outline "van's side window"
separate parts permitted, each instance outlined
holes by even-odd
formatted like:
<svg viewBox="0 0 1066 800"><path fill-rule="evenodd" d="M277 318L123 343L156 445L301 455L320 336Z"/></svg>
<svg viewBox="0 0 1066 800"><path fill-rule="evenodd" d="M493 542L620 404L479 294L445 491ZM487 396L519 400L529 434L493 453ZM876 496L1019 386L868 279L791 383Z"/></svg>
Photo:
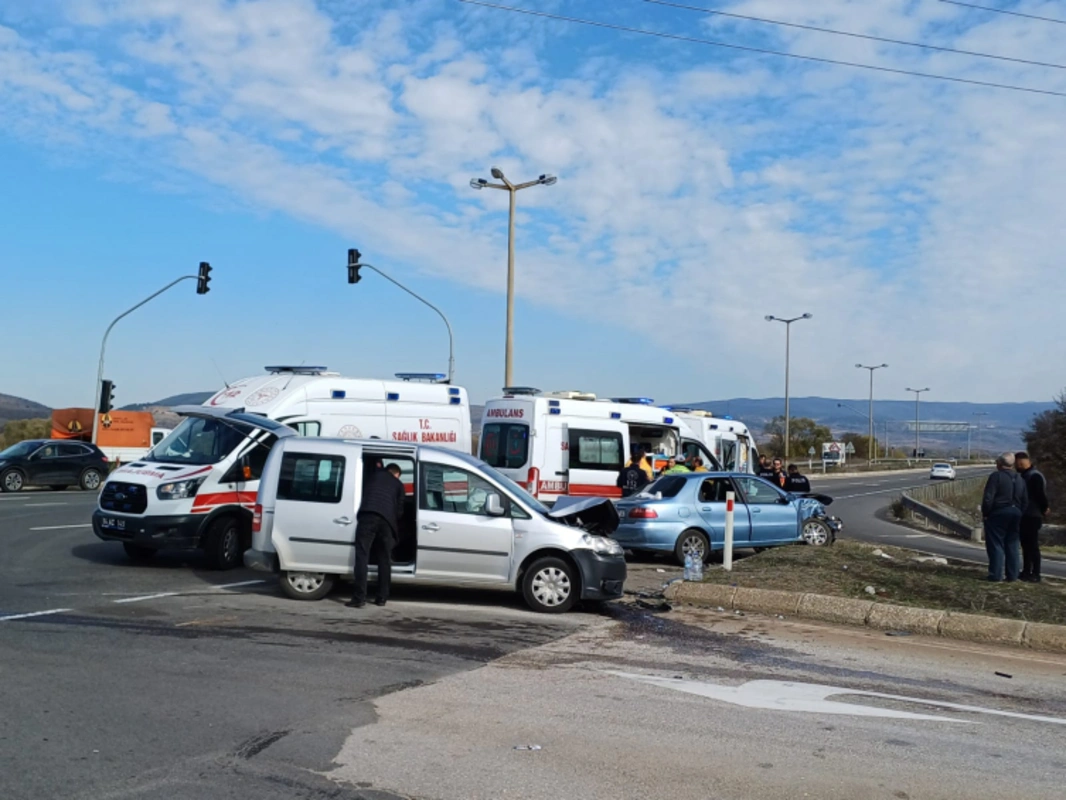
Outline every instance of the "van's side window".
<svg viewBox="0 0 1066 800"><path fill-rule="evenodd" d="M344 457L299 453L286 453L281 462L277 499L297 501L329 503L339 503L343 494L345 463Z"/></svg>
<svg viewBox="0 0 1066 800"><path fill-rule="evenodd" d="M623 465L622 455L623 451L622 437L620 433L582 430L570 428L569 433L569 468L611 471L620 471Z"/></svg>
<svg viewBox="0 0 1066 800"><path fill-rule="evenodd" d="M317 437L321 435L321 424L316 421L301 421L297 422L288 423L288 427L296 431L299 435L304 436Z"/></svg>
<svg viewBox="0 0 1066 800"><path fill-rule="evenodd" d="M423 462L421 468L420 509L485 516L485 506L488 495L499 490L477 475L455 467Z"/></svg>

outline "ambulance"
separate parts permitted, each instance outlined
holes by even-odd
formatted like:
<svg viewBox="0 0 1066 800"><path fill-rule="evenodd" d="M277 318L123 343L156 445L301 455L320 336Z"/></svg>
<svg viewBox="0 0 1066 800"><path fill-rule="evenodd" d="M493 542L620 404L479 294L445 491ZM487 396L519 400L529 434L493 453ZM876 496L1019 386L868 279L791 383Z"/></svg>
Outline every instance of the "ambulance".
<svg viewBox="0 0 1066 800"><path fill-rule="evenodd" d="M672 411L681 423L683 434L689 442L699 442L708 448L722 470L752 474L756 473L757 451L754 440L745 424L730 417L717 417L708 411L671 406L667 409ZM695 450L691 443L685 445L686 455L691 455Z"/></svg>
<svg viewBox="0 0 1066 800"><path fill-rule="evenodd" d="M593 394L573 391L546 393L534 388L511 388L500 398L489 400L484 408L479 446L479 458L520 484L543 503L551 504L561 497L621 497L616 481L634 446L640 445L648 455L664 458L681 454L701 456L709 470L721 469L720 454L728 454L735 465L741 428L745 437L745 453L751 454L750 439L742 423L732 423L736 430L727 430L723 421L688 412L686 417L670 409L656 406L651 398L617 398L602 401Z"/></svg>
<svg viewBox="0 0 1066 800"><path fill-rule="evenodd" d="M106 541L121 541L130 558L147 559L163 548L204 548L212 567L226 569L239 565L251 539L252 512L263 468L277 437L269 432L226 416L238 410L284 424L303 436L429 444L469 454L472 446L469 402L466 389L441 383L444 376L401 372L395 381L346 378L323 367L267 366L267 374L229 384L201 406L184 406L173 409L185 419L142 458L113 471L102 489L91 521L96 535ZM403 478L410 489L414 475Z"/></svg>

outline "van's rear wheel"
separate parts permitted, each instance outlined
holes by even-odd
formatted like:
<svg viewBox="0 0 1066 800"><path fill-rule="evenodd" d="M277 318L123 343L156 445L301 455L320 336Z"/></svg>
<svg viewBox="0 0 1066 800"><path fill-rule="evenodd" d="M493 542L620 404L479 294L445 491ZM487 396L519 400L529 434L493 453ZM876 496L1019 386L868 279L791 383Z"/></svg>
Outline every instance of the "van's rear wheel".
<svg viewBox="0 0 1066 800"><path fill-rule="evenodd" d="M334 581L334 577L323 573L293 572L282 572L281 577L281 586L283 591L288 597L298 600L314 601L322 599L331 591Z"/></svg>
<svg viewBox="0 0 1066 800"><path fill-rule="evenodd" d="M568 611L578 599L579 582L573 567L564 560L554 557L547 557L536 560L526 571L522 581L522 590L525 601L535 611L545 613L562 613Z"/></svg>
<svg viewBox="0 0 1066 800"><path fill-rule="evenodd" d="M219 570L227 570L235 568L241 564L243 551L242 540L242 525L238 517L226 516L215 520L211 525L205 538L204 548L212 568Z"/></svg>

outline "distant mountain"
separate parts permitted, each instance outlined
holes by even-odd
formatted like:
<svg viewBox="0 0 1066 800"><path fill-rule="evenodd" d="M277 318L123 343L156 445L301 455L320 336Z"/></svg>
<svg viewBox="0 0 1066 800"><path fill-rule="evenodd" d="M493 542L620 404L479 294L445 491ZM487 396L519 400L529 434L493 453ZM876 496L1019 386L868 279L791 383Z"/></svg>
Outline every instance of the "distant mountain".
<svg viewBox="0 0 1066 800"><path fill-rule="evenodd" d="M921 423L943 422L968 423L974 426L970 433L972 448L980 444L982 450L1015 449L1022 445L1022 432L1036 414L1054 407L1052 402L992 403L968 403L927 401L923 399L919 406ZM836 434L848 432L866 432L868 428L868 400L812 397L800 397L790 399L790 412L793 417L808 417L829 428ZM723 400L672 404L676 406L707 410L721 416L730 416L745 422L760 439L766 423L784 412L784 398L733 398ZM889 442L894 446L913 445L915 409L914 401L880 400L874 402L874 416L878 441L883 441L887 421ZM945 453L955 453L967 444L967 433L934 433L923 430L921 436L924 444Z"/></svg>
<svg viewBox="0 0 1066 800"><path fill-rule="evenodd" d="M41 404L19 397L4 394L0 394L0 428L9 421L24 419L50 418L52 409Z"/></svg>
<svg viewBox="0 0 1066 800"><path fill-rule="evenodd" d="M122 410L138 411L145 410L167 409L182 405L201 405L217 392L195 392L173 395L154 402L126 405Z"/></svg>

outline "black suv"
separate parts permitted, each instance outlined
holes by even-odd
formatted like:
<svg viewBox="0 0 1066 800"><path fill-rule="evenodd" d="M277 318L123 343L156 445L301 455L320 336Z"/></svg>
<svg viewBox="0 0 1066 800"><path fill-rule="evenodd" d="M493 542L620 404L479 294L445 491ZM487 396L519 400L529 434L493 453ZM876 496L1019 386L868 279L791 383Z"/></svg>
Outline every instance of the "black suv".
<svg viewBox="0 0 1066 800"><path fill-rule="evenodd" d="M99 488L109 470L107 458L99 448L92 444L57 440L27 440L14 445L0 452L0 490L7 492L17 492L28 486L48 486L58 491L72 485L78 485L82 490L95 491Z"/></svg>

